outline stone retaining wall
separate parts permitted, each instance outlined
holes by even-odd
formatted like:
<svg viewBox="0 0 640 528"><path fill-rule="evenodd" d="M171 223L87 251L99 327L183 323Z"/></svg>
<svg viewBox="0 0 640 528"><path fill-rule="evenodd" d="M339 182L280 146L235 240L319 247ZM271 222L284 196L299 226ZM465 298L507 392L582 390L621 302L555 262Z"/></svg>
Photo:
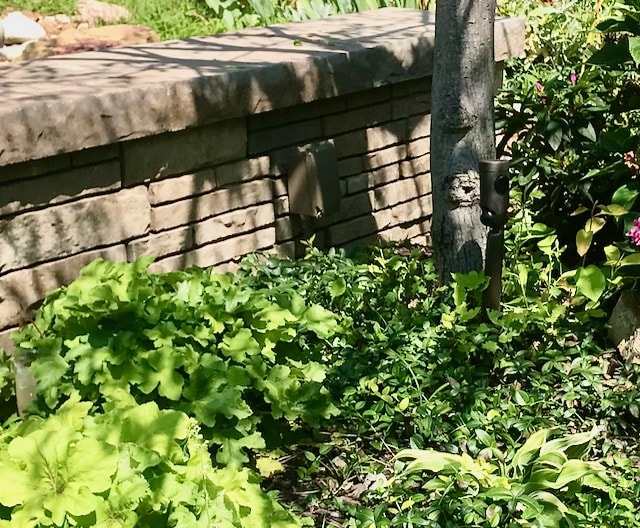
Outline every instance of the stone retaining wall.
<svg viewBox="0 0 640 528"><path fill-rule="evenodd" d="M262 248L294 257L301 241L313 234L322 246L352 246L376 239L407 239L423 243L428 240L431 205L429 164L429 103L433 24L428 12L385 9L357 15L244 31L226 35L58 57L0 69L3 102L0 106L0 330L5 337L49 290L73 280L81 267L98 257L120 260L151 254L157 258L151 269L161 271L195 265L230 269L240 256ZM293 160L305 146L322 146L337 162L338 180L331 193L340 195L339 211L317 218L291 214L287 177ZM496 25L496 61L522 53L524 25L521 20L504 20Z"/></svg>

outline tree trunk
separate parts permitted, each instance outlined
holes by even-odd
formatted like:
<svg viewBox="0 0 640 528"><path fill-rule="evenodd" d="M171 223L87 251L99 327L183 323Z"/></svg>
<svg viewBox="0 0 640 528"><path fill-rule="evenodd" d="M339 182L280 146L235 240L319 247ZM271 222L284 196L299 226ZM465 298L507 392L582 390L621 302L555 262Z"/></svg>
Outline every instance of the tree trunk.
<svg viewBox="0 0 640 528"><path fill-rule="evenodd" d="M432 235L436 264L442 281L448 281L451 273L481 270L484 259L487 230L480 221L478 161L495 158L494 100L495 90L494 25L496 0L438 0L437 8L432 91L431 159L433 199Z"/></svg>

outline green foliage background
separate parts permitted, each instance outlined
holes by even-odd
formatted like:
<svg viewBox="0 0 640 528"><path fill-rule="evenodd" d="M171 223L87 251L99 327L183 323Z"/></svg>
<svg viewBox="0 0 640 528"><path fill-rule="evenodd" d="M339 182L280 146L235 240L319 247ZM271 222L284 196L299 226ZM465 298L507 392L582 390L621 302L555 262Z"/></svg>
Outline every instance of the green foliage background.
<svg viewBox="0 0 640 528"><path fill-rule="evenodd" d="M95 261L73 285L51 292L33 322L14 336L20 352L30 358L39 394L23 422L15 416L14 363L6 358L0 364L0 392L6 417L0 438L0 526L295 526L336 522L348 527L533 527L630 528L639 527L640 482L638 360L622 358L607 340L606 316L617 291L637 281L638 253L623 236L635 216L639 172L630 162L638 153L637 78L640 20L638 1L502 1L501 14L528 15L528 57L511 63L497 109L514 173L501 313L483 313L480 300L488 280L480 273L454 276L451 284L439 285L432 261L422 247L375 248L351 257L340 251L319 252L310 242L305 258L295 262L261 255L247 258L236 275L220 275L198 269L161 275L147 274L148 259L127 265ZM136 22L148 24L166 37L186 36L380 6L380 1L277 2L223 0L198 2L126 1ZM53 12L73 9L62 2L12 2L13 6Z"/></svg>

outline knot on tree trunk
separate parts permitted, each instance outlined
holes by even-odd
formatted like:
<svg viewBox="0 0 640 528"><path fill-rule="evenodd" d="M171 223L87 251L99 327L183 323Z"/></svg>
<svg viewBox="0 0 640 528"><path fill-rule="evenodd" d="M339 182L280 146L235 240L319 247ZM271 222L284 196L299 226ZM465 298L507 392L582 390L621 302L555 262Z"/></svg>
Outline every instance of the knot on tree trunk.
<svg viewBox="0 0 640 528"><path fill-rule="evenodd" d="M440 121L444 130L451 132L465 132L472 129L475 125L478 119L476 114L469 110L468 105L455 96L450 95L440 111Z"/></svg>
<svg viewBox="0 0 640 528"><path fill-rule="evenodd" d="M445 194L450 208L469 207L479 203L479 185L478 187L479 176L476 171L470 170L469 171L452 174L448 176L445 182Z"/></svg>

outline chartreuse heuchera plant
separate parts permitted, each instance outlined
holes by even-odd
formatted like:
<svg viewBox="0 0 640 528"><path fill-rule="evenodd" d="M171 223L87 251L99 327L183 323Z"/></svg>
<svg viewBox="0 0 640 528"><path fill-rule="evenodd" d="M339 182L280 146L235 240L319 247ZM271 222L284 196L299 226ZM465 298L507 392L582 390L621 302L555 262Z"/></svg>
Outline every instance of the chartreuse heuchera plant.
<svg viewBox="0 0 640 528"><path fill-rule="evenodd" d="M19 333L17 337L20 348L38 351L31 368L37 380L38 399L34 407L43 413L55 409L72 394L93 402L96 409L130 394L139 403L154 401L163 408L179 409L197 420L221 463L243 463L248 450L265 448L260 422L268 417L270 427L299 420L314 424L336 412L322 383L326 373L323 358L326 340L339 330L333 313L317 305L308 306L300 296L291 296L279 302L269 299L266 293L242 286L231 274L221 275L202 270L155 275L146 272L151 259L142 259L132 264L118 264L97 260L83 270L81 277L69 286L50 294L34 322Z"/></svg>
<svg viewBox="0 0 640 528"><path fill-rule="evenodd" d="M4 429L0 446L0 500L4 514L0 526L16 528L44 526L113 527L153 527L164 526L189 527L268 527L293 528L299 524L260 489L254 477L247 469L214 468L197 422L181 411L160 409L152 402L139 405L131 398L103 412L91 413L92 404L73 397L60 406L56 413L47 418L31 417L23 423L16 422Z"/></svg>
<svg viewBox="0 0 640 528"><path fill-rule="evenodd" d="M6 423L0 438L0 521L11 527L57 526L188 527L299 527L299 522L261 489L257 473L245 465L251 455L265 448L264 428L272 437L305 424L314 424L336 413L323 382L326 372L324 357L327 340L340 330L335 315L318 305L308 305L299 295L273 301L266 292L244 286L232 275L221 275L202 270L155 275L146 272L150 258L130 264L96 261L84 269L77 281L48 295L34 321L14 336L22 356L34 356L30 369L36 379L37 397L27 412L32 415L22 423L13 418ZM11 371L4 368L4 386Z"/></svg>

